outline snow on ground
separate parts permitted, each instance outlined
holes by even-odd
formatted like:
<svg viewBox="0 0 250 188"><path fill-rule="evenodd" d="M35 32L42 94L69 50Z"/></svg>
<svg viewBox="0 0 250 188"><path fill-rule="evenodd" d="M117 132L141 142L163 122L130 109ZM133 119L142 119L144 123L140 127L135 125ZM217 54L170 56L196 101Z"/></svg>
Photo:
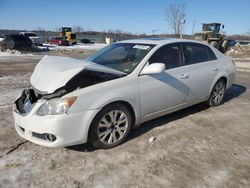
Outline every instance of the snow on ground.
<svg viewBox="0 0 250 188"><path fill-rule="evenodd" d="M245 187L250 188L250 129L249 125L250 97L249 91L250 75L242 72L237 75L236 83L226 95L226 102L221 106L214 108L208 108L204 105L198 105L154 120L143 124L140 128L133 130L128 140L124 144L109 150L94 150L84 145L75 146L70 148L54 149L43 147L24 140L16 133L12 116L12 104L23 88L28 85L31 71L21 72L19 66L11 67L15 68L14 74L0 77L0 172L0 187L118 187ZM19 57L11 57L5 64L0 63L5 66L0 68L4 72L9 67L13 59L23 59ZM30 62L23 62L28 66L34 66L34 56L29 57ZM156 138L153 142L149 142L149 138Z"/></svg>
<svg viewBox="0 0 250 188"><path fill-rule="evenodd" d="M47 43L43 43L43 46L39 47L41 49L58 50L60 51L61 50L98 50L103 48L107 46L108 45L103 43L87 44L79 43L75 45L69 46L60 46L48 44Z"/></svg>
<svg viewBox="0 0 250 188"><path fill-rule="evenodd" d="M250 118L249 113L249 100L237 96L243 92L243 86L234 85L232 90L227 95L225 104L215 108L208 108L202 104L146 123L140 128L133 130L128 140L124 144L109 150L93 150L85 145L81 145L69 148L53 149L40 146L27 141L18 136L14 128L12 114L13 93L20 89L28 82L29 74L2 77L0 81L0 91L6 90L11 96L5 100L9 106L0 106L0 187L96 187L203 187L250 187L250 147L249 143L250 139L249 133L250 129L248 122ZM147 142L152 137L157 138L152 142ZM249 75L246 80L249 84Z"/></svg>
<svg viewBox="0 0 250 188"><path fill-rule="evenodd" d="M236 45L226 53L229 56L235 58L250 58L250 45Z"/></svg>
<svg viewBox="0 0 250 188"><path fill-rule="evenodd" d="M26 54L22 54L20 51L16 50L10 50L8 49L7 51L3 52L0 51L0 57L4 57L15 56L32 56L34 55L30 53L28 54L24 53Z"/></svg>

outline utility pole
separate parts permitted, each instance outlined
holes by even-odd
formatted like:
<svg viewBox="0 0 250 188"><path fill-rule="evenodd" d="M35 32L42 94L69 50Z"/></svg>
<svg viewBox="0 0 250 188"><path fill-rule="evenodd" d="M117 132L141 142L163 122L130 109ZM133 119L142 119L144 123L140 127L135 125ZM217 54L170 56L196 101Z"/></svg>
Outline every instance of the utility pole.
<svg viewBox="0 0 250 188"><path fill-rule="evenodd" d="M182 40L183 36L183 25L184 25L186 21L187 20L183 19L181 21L181 30L180 37Z"/></svg>
<svg viewBox="0 0 250 188"><path fill-rule="evenodd" d="M192 33L192 35L194 35L194 31L195 25L196 20L194 18L193 22Z"/></svg>

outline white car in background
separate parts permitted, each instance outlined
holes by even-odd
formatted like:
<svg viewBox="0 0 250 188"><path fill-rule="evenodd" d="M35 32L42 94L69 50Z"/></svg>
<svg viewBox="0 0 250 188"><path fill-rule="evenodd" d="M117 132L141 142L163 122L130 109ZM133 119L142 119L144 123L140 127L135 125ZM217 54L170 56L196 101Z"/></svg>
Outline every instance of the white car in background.
<svg viewBox="0 0 250 188"><path fill-rule="evenodd" d="M0 42L4 40L6 38L0 34Z"/></svg>
<svg viewBox="0 0 250 188"><path fill-rule="evenodd" d="M20 32L20 34L21 34L28 37L32 42L32 44L36 46L41 45L42 45L42 43L41 39L36 33L32 32Z"/></svg>
<svg viewBox="0 0 250 188"><path fill-rule="evenodd" d="M206 102L211 106L216 106L222 103L226 90L230 88L235 78L235 67L233 61L211 46L190 40L172 39L143 39L118 42L106 47L84 61L65 57L53 57L45 56L37 65L30 79L31 87L24 90L15 102L14 107L14 113L15 127L20 136L32 142L49 147L60 147L89 142L97 148L110 148L116 146L125 140L133 127L144 122L201 102Z"/></svg>

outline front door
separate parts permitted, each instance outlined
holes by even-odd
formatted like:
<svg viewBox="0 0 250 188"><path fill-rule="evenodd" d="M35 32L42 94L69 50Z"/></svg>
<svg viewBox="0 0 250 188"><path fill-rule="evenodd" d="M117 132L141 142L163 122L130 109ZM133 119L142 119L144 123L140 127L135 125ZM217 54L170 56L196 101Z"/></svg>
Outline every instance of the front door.
<svg viewBox="0 0 250 188"><path fill-rule="evenodd" d="M188 80L189 82L188 66L182 66L182 57L181 46L178 44L169 44L162 47L155 52L151 57L148 64L157 63L163 63L167 66L165 72L155 75L143 75L139 76L140 107L141 107L141 117L145 116L159 112L163 112L186 103L188 98L189 93Z"/></svg>

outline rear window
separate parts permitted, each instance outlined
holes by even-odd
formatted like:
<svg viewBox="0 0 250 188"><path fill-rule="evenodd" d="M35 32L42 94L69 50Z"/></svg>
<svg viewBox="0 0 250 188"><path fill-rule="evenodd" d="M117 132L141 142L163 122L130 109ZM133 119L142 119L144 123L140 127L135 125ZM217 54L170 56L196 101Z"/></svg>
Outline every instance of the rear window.
<svg viewBox="0 0 250 188"><path fill-rule="evenodd" d="M215 55L210 48L205 45L200 44L196 43L185 43L183 46L183 50L185 59L185 63L188 64L193 64L200 63L217 59Z"/></svg>
<svg viewBox="0 0 250 188"><path fill-rule="evenodd" d="M208 51L209 59L210 61L215 60L217 59L216 55L214 53L210 48L206 46Z"/></svg>

